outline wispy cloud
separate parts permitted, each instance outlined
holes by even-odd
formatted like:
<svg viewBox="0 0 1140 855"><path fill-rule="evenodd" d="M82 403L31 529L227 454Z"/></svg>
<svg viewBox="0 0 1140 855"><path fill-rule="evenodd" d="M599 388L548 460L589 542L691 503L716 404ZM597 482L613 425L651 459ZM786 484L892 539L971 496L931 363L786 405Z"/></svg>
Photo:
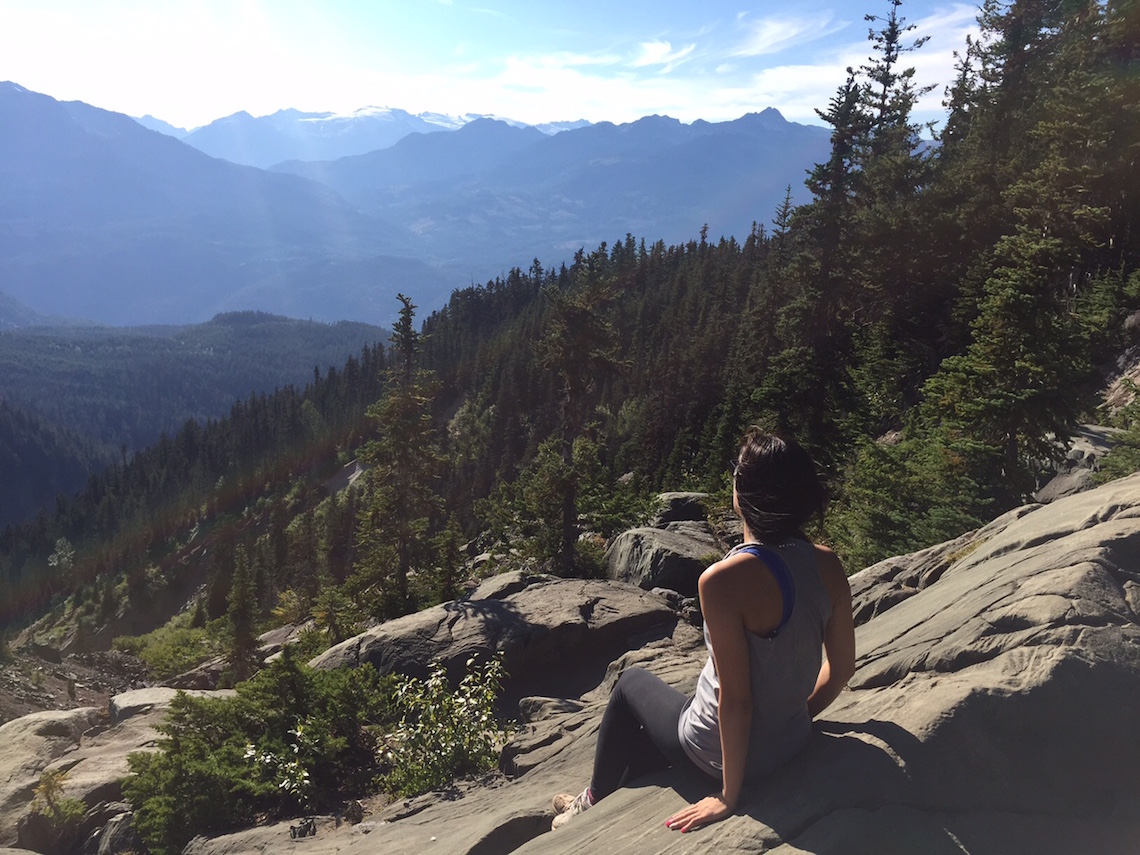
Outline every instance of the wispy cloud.
<svg viewBox="0 0 1140 855"><path fill-rule="evenodd" d="M469 10L475 13L502 19L508 19L509 16L505 13L499 10L485 7L473 7ZM450 4L452 0L445 0Z"/></svg>
<svg viewBox="0 0 1140 855"><path fill-rule="evenodd" d="M836 19L828 13L815 18L781 18L771 17L752 20L745 15L738 17L738 24L746 31L743 40L729 52L731 56L750 57L774 54L795 46L827 37L849 26L849 22Z"/></svg>
<svg viewBox="0 0 1140 855"><path fill-rule="evenodd" d="M679 64L687 60L693 53L696 48L696 44L690 44L674 51L670 42L655 40L641 43L640 48L640 55L628 64L634 68L642 68L652 66L662 66L661 73L668 73Z"/></svg>
<svg viewBox="0 0 1140 855"><path fill-rule="evenodd" d="M620 59L616 54L608 53L589 54L570 52L557 52L532 59L533 62L549 67L576 67L599 66L611 66L619 63Z"/></svg>

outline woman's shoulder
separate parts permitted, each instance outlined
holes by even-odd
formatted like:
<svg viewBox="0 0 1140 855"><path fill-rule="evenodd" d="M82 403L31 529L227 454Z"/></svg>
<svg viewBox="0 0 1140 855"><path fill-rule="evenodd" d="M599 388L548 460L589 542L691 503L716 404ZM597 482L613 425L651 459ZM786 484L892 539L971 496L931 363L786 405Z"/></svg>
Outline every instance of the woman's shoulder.
<svg viewBox="0 0 1140 855"><path fill-rule="evenodd" d="M849 601L851 597L850 583L841 562L838 557L829 547L819 544L812 544L818 570L821 579L833 603L837 603L844 599Z"/></svg>

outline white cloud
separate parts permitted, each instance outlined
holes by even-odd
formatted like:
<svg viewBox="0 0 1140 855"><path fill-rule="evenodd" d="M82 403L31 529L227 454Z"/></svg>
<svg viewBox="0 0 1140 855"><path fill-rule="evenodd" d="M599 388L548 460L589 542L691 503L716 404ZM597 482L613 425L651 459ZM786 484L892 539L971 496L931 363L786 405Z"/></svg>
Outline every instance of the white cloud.
<svg viewBox="0 0 1140 855"><path fill-rule="evenodd" d="M828 13L817 18L764 18L750 21L746 16L738 16L738 24L747 31L743 41L730 51L730 56L753 57L778 53L791 47L824 38L847 27L849 22L834 20L832 14Z"/></svg>
<svg viewBox="0 0 1140 855"><path fill-rule="evenodd" d="M667 73L690 57L696 48L694 43L674 51L670 42L666 41L651 41L640 43L641 55L629 63L630 67L639 68L658 65L662 66L662 72Z"/></svg>

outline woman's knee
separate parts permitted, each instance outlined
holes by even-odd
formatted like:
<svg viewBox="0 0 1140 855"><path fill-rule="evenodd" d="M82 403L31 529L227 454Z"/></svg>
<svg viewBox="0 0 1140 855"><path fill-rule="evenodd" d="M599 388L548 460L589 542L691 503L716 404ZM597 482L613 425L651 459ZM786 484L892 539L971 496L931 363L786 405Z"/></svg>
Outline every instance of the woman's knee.
<svg viewBox="0 0 1140 855"><path fill-rule="evenodd" d="M614 686L610 696L626 696L632 692L637 692L639 686L644 686L646 679L654 679L652 674L644 669L637 667L630 667L622 672Z"/></svg>

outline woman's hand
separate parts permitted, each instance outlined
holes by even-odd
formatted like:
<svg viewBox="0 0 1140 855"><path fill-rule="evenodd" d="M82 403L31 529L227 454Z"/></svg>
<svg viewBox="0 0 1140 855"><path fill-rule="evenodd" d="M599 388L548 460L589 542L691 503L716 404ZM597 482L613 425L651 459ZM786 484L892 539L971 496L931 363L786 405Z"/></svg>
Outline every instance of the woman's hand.
<svg viewBox="0 0 1140 855"><path fill-rule="evenodd" d="M707 797L696 803L689 806L675 814L666 821L666 826L672 830L686 832L724 819L733 813L733 809L728 806L720 794Z"/></svg>

